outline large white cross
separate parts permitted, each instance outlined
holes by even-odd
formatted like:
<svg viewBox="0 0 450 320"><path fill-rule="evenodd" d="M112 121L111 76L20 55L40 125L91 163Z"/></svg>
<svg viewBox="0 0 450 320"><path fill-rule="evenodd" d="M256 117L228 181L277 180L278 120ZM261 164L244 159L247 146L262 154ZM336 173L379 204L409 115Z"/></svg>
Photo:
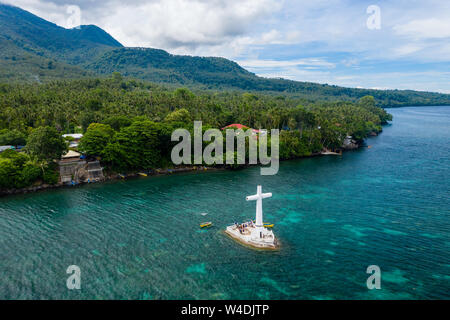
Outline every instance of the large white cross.
<svg viewBox="0 0 450 320"><path fill-rule="evenodd" d="M257 194L255 195L245 197L247 201L251 201L256 200L256 224L255 222L256 227L263 227L263 222L262 203L262 199L272 197L272 193L262 193L262 188L259 184L257 187Z"/></svg>

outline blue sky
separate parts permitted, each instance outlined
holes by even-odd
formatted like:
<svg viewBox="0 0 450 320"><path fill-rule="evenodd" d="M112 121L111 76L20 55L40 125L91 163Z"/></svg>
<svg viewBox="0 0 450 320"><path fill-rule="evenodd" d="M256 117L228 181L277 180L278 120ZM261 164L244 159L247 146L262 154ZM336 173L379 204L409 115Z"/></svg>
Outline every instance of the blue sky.
<svg viewBox="0 0 450 320"><path fill-rule="evenodd" d="M74 27L74 23L87 24L96 24L104 29L126 46L136 46L161 48L175 54L185 54L207 56L220 56L232 59L256 74L267 77L276 77L353 87L426 90L450 93L450 0L415 1L379 1L317 0L313 1L275 0L141 0L72 1L68 0L0 0L23 8L64 27ZM80 8L79 17L67 10L72 4Z"/></svg>

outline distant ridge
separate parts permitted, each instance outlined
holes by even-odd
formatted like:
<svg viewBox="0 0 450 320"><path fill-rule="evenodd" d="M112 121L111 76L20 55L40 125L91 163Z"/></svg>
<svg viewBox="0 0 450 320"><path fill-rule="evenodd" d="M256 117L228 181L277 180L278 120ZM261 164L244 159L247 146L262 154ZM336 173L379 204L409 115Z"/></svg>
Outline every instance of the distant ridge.
<svg viewBox="0 0 450 320"><path fill-rule="evenodd" d="M128 77L159 83L203 89L219 90L223 89L232 90L263 91L271 94L296 96L313 101L321 100L325 101L346 100L354 101L366 95L373 95L380 106L423 105L450 105L450 95L444 94L406 90L378 90L347 88L330 85L280 79L272 79L259 77L230 60L217 57L204 57L173 55L161 49L145 48L127 48L102 29L94 25L86 25L71 29L65 29L12 5L0 4L0 82L25 82L46 81L58 79L74 79L88 77L109 75L114 72L119 72Z"/></svg>
<svg viewBox="0 0 450 320"><path fill-rule="evenodd" d="M102 29L94 25L82 25L78 27L71 29L74 33L73 38L74 36L74 41L80 41L87 40L93 43L102 44L107 46L116 47L122 47L124 46Z"/></svg>

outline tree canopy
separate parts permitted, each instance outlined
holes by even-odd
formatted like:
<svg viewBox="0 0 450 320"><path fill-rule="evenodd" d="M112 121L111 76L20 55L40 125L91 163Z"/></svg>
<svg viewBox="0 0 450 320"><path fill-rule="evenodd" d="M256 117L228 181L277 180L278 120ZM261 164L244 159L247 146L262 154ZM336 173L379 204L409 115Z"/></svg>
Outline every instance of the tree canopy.
<svg viewBox="0 0 450 320"><path fill-rule="evenodd" d="M80 142L79 150L83 152L87 155L94 156L103 156L102 152L106 145L110 142L114 135L114 130L109 125L105 124L95 123L91 123L86 132Z"/></svg>
<svg viewBox="0 0 450 320"><path fill-rule="evenodd" d="M29 136L26 147L26 152L36 159L49 162L54 159L60 159L63 153L67 152L67 145L59 132L53 127L46 126L34 129Z"/></svg>
<svg viewBox="0 0 450 320"><path fill-rule="evenodd" d="M0 141L12 145L26 143L26 151L29 156L28 162L42 169L42 180L55 182L54 171L50 164L67 150L67 144L61 136L65 133L85 133L77 149L90 157L100 157L103 166L112 171L130 171L174 166L170 160L170 152L175 143L171 141L171 133L179 127L193 131L193 120L203 121L203 128L221 128L234 123L240 123L250 128L263 129L280 129L280 159L288 159L311 155L325 149L339 149L347 135L361 141L372 132L381 132L381 125L393 118L384 110L377 106L373 97L364 97L355 103L341 101L331 102L314 102L303 99L269 94L247 93L232 91L211 92L207 91L190 91L186 89L173 89L143 82L125 80L115 75L115 78L60 81L39 85L0 85ZM23 166L15 164L10 158L2 161L3 170L13 170L19 177ZM5 184L19 185L10 181ZM31 172L35 169L27 167Z"/></svg>

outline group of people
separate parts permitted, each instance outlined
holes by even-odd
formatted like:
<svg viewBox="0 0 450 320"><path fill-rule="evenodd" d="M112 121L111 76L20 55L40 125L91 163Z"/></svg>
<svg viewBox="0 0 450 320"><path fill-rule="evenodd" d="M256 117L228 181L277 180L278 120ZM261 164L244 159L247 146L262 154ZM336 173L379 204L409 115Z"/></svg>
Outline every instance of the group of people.
<svg viewBox="0 0 450 320"><path fill-rule="evenodd" d="M254 225L253 221L249 220L251 221L249 221L245 223L239 224L236 222L235 221L235 225L238 229L241 234L245 232L247 227L254 227Z"/></svg>

